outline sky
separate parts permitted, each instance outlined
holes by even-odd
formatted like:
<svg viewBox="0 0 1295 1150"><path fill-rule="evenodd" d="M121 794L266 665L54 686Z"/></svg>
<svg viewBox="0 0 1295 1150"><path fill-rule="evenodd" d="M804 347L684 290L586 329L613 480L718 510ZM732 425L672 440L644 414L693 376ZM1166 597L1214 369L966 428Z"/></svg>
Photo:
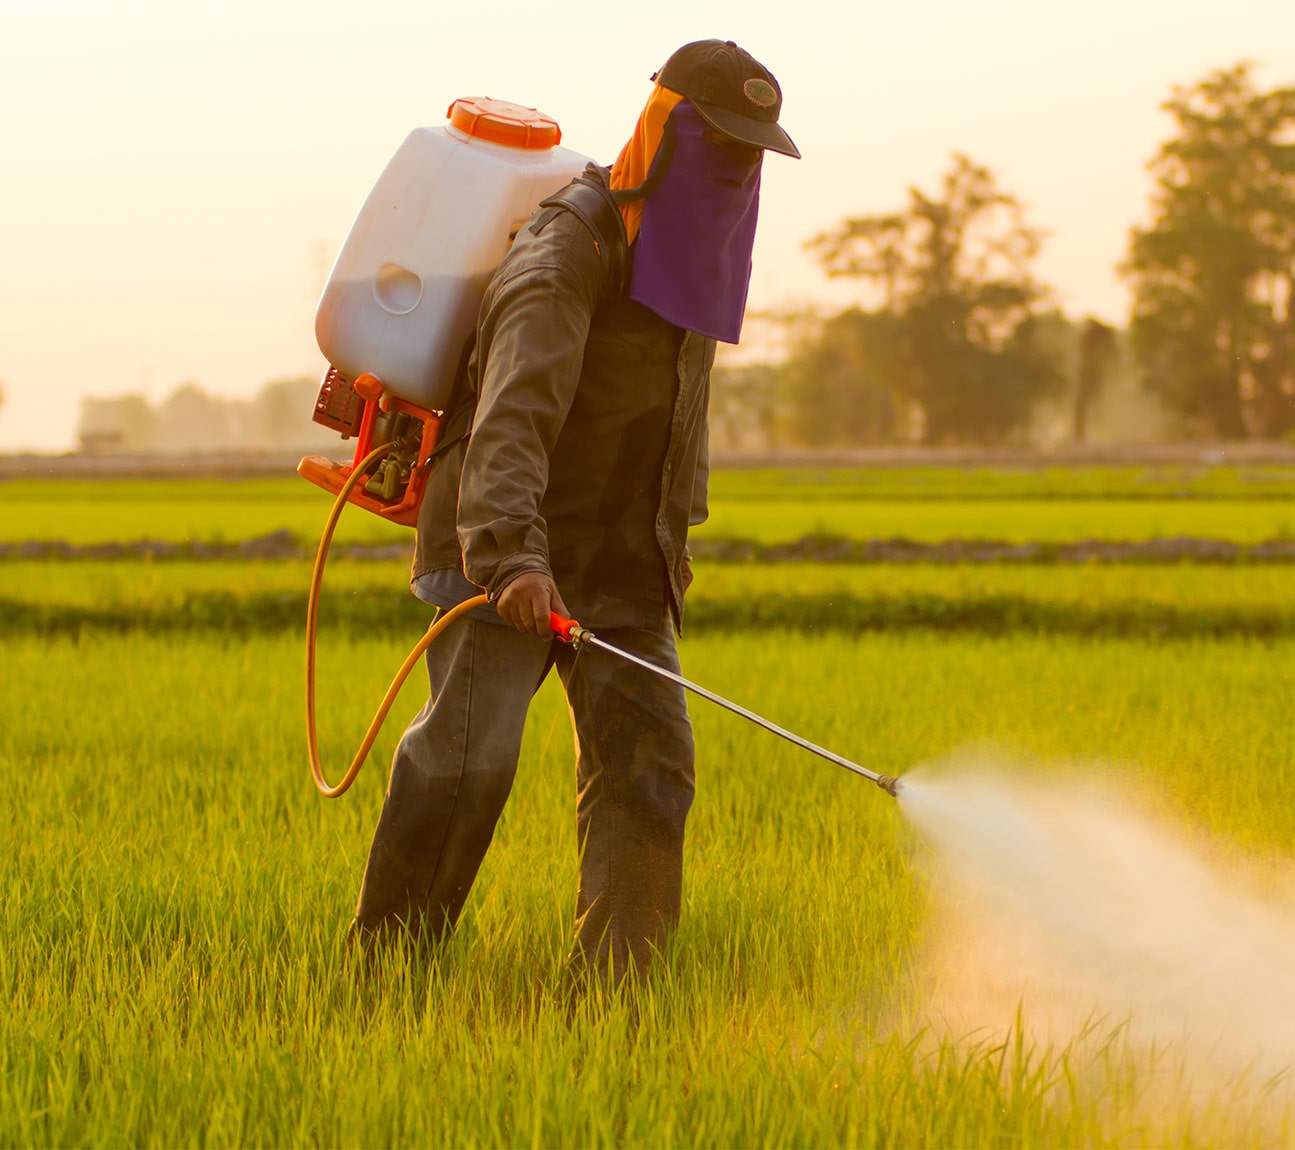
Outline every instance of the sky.
<svg viewBox="0 0 1295 1150"><path fill-rule="evenodd" d="M956 150L989 167L1048 238L1035 268L1068 313L1124 322L1129 298L1115 272L1132 226L1149 219L1147 162L1173 126L1160 107L1175 85L1191 85L1216 69L1249 59L1261 86L1295 83L1295 2L1286 0L924 0L896 3L657 0L650 6L496 0L478 7L425 0L225 0L201 5L185 0L52 1L11 6L0 45L0 346L0 451L72 449L81 397L138 393L158 402L186 381L219 395L248 398L271 379L322 372L325 363L314 344L313 312L329 267L373 181L412 127L441 124L455 97L484 94L539 108L560 122L565 146L609 164L631 132L655 71L675 48L695 38L734 39L775 73L784 91L783 123L805 158L766 158L750 307L845 306L858 298L858 286L825 278L804 243L845 218L900 209L911 185L933 190Z"/></svg>

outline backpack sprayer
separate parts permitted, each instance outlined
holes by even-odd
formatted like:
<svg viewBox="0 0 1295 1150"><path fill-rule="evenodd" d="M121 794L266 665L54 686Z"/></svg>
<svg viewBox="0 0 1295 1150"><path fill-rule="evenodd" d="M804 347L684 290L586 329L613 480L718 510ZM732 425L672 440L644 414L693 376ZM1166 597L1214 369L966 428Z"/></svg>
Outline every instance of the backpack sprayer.
<svg viewBox="0 0 1295 1150"><path fill-rule="evenodd" d="M312 419L357 441L353 458L348 464L313 455L300 460L297 473L336 496L356 471L365 477L348 488L347 500L398 524L415 527L431 453L435 448L444 411L470 345L484 289L514 237L544 197L560 189L583 170L589 159L562 147L559 124L534 109L493 99L465 98L450 104L447 125L414 129L388 163L359 212L326 283L316 315L316 340L329 363Z"/></svg>
<svg viewBox="0 0 1295 1150"><path fill-rule="evenodd" d="M343 509L350 502L401 525L415 527L428 472L454 382L466 362L484 289L518 231L545 197L556 192L584 170L588 158L558 146L562 135L557 123L536 110L498 100L474 98L454 101L445 126L415 129L396 152L365 201L330 274L316 316L316 339L329 362L312 419L357 442L349 464L313 454L300 460L297 473L336 497L317 550L307 604L306 714L309 758L315 786L326 797L338 797L353 784L402 685L429 645L456 620L489 600L482 593L437 616L394 677L347 772L335 787L326 782L319 761L315 705L315 660L319 597L330 543ZM620 649L555 613L550 621L555 635L578 650L589 645L631 662L717 704L808 751L875 782L894 797L899 781L846 760L667 670Z"/></svg>

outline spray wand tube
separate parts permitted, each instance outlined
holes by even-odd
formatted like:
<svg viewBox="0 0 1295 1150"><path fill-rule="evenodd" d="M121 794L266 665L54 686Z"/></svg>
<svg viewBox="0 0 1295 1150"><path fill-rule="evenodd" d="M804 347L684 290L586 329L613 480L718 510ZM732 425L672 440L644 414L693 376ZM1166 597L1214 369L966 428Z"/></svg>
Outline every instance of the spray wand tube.
<svg viewBox="0 0 1295 1150"><path fill-rule="evenodd" d="M674 683L728 710L799 747L876 783L892 797L897 797L900 780L895 777L879 774L798 736L755 713L683 677L606 642L574 620L564 618L555 612L550 615L550 626L557 636L577 650L586 645L591 645L626 660Z"/></svg>

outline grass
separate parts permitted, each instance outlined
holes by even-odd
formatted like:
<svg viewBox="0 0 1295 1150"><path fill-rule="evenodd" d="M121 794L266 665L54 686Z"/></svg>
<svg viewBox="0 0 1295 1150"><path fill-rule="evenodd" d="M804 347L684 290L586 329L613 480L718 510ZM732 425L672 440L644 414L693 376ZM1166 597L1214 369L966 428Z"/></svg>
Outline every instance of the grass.
<svg viewBox="0 0 1295 1150"><path fill-rule="evenodd" d="M1024 632L1119 637L1295 636L1295 607L1286 566L1096 566L1085 568L1015 566L747 564L700 564L688 604L687 630L698 635L783 627L819 634L921 629L999 635ZM0 564L0 635L75 634L86 628L123 632L214 631L242 635L301 632L309 572L304 562L11 562ZM339 561L329 566L322 609L324 623L353 633L389 636L394 643L410 645L427 623L428 609L409 595L404 563Z"/></svg>
<svg viewBox="0 0 1295 1150"><path fill-rule="evenodd" d="M287 529L302 538L317 541L331 505L331 497L295 476L276 480L183 481L167 480L139 480L108 482L50 482L16 481L0 487L5 504L0 536L5 541L61 539L76 544L149 538L171 541L237 541ZM371 542L412 540L412 532L373 515L354 513L342 517L338 541Z"/></svg>
<svg viewBox="0 0 1295 1150"><path fill-rule="evenodd" d="M652 984L640 994L565 1005L559 985L572 934L576 861L570 728L557 683L545 683L531 710L517 783L459 931L435 961L395 954L365 976L342 945L399 726L421 703L422 686L410 683L352 792L334 803L315 795L304 758L301 628L305 562L24 562L0 562L0 630L6 662L0 701L4 903L0 904L0 1146L239 1145L954 1146L1295 1145L1291 1108L1186 1088L1107 1020L1042 1041L1025 1013L989 1033L947 1033L931 1012L931 989L944 953L925 849L895 803L869 784L701 701L692 702L700 783L688 835L684 916ZM881 773L899 774L971 747L1022 759L1049 781L1085 774L1207 843L1209 859L1277 889L1289 879L1295 816L1289 713L1295 694L1295 609L1286 566L851 566L699 564L682 653L685 675ZM1233 532L1289 530L1288 469L891 472L717 474L716 522L745 515L775 534L822 513L847 515L858 532L907 506L911 523L990 536L1014 514L1033 538L1059 515L1149 523L1180 509L1198 535L1223 511ZM3 538L39 530L120 539L172 531L233 540L285 527L309 540L323 517L322 496L295 480L229 484L6 485ZM328 773L340 775L399 659L426 623L401 562L336 562L329 568L320 641L320 738ZM371 516L350 515L356 531L389 531Z"/></svg>
<svg viewBox="0 0 1295 1150"><path fill-rule="evenodd" d="M1291 599L1291 575L1283 565L1198 566L1094 565L1085 567L921 564L852 566L793 563L740 565L699 563L692 596L723 600L764 598L795 593L827 597L915 592L957 599L983 594L1012 594L1072 602L1126 600L1175 604L1285 606ZM12 561L0 564L0 596L29 603L98 604L138 609L180 602L192 595L224 590L240 598L255 594L290 595L302 593L309 581L310 564L304 561L153 562L88 560L71 563ZM387 593L406 594L410 567L403 561L361 561L331 560L325 576L325 599Z"/></svg>
<svg viewBox="0 0 1295 1150"><path fill-rule="evenodd" d="M923 542L975 538L1023 542L1068 542L1086 539L1144 540L1158 537L1197 536L1247 543L1295 537L1295 503L1278 500L1226 502L1142 499L1101 501L1092 499L960 500L951 498L928 503L898 500L837 501L817 500L802 504L786 501L740 501L716 506L709 520L698 530L698 538L741 538L766 543L798 539L806 535L831 535L860 539L900 537Z"/></svg>
<svg viewBox="0 0 1295 1150"><path fill-rule="evenodd" d="M11 1006L0 1023L0 1142L7 1144L432 1144L823 1145L1109 1144L1175 1133L1189 1142L1198 1118L1187 1105L1153 1119L1117 1099L1138 1093L1138 1073L1080 1045L1033 1049L1021 1034L968 1043L923 1041L921 979L927 902L914 842L891 801L871 787L716 710L694 705L701 785L689 836L685 921L646 1000L587 1009L569 1021L556 995L573 910L574 856L569 738L559 691L546 684L528 726L523 770L460 932L437 968L394 962L380 992L359 987L340 950L398 719L350 796L330 804L310 790L301 753L299 649L294 636L232 642L217 636L162 639L139 635L9 643L9 687L0 703L0 764L11 784L0 799L8 834L1 981ZM710 637L685 643L686 671L816 740L888 772L986 740L1038 758L1040 771L1088 755L1157 794L1164 809L1252 852L1283 850L1295 831L1289 768L1272 736L1280 692L1295 676L1295 645L1087 643L1045 638L955 640L914 634L874 638ZM346 759L373 700L328 681L322 736L328 762ZM323 652L327 665L377 684L393 661L388 643L335 639ZM416 688L402 697L397 714L417 706ZM1219 786L1221 768L1240 785Z"/></svg>
<svg viewBox="0 0 1295 1150"><path fill-rule="evenodd" d="M1284 465L1230 465L1203 463L1194 466L1172 465L1041 467L941 467L923 466L864 469L729 469L713 472L711 490L718 504L739 500L807 502L875 499L929 502L934 500L1015 499L1285 499L1295 498L1295 467Z"/></svg>
<svg viewBox="0 0 1295 1150"><path fill-rule="evenodd" d="M1199 535L1244 542L1295 537L1295 468L1098 468L1027 471L934 469L851 471L719 471L713 476L712 519L699 530L699 537L741 537L767 543L796 539L807 534L832 534L861 538L901 536L924 541L971 537L1059 542L1088 538L1143 539L1166 535ZM9 482L0 489L5 505L0 542L59 539L78 544L151 538L172 541L236 541L285 530L312 544L322 527L329 505L326 494L295 477L218 481ZM338 542L384 542L408 540L411 533L376 517L352 512L341 519Z"/></svg>

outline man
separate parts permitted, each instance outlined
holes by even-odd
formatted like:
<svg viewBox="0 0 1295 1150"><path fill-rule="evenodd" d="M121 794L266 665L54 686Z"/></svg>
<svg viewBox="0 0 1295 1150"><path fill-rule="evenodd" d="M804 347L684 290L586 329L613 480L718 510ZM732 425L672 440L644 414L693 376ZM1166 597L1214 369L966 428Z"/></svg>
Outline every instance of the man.
<svg viewBox="0 0 1295 1150"><path fill-rule="evenodd" d="M486 291L465 382L451 406L421 508L413 573L415 594L437 606L450 607L485 588L492 604L458 621L427 651L431 697L399 742L352 929L363 938L394 928L437 940L458 918L512 786L529 700L555 666L570 704L577 746L577 820L581 849L575 969L613 981L645 966L680 912L684 826L694 791L692 734L682 689L621 660L592 652L580 657L551 634L550 611L573 616L614 644L677 673L676 634L691 573L685 544L688 528L706 516L706 408L715 341L738 342L749 278L763 150L800 155L777 121L782 95L772 74L732 42L702 41L681 47L661 69L633 136L612 168L585 172L616 230L611 239L558 197L524 228Z"/></svg>

